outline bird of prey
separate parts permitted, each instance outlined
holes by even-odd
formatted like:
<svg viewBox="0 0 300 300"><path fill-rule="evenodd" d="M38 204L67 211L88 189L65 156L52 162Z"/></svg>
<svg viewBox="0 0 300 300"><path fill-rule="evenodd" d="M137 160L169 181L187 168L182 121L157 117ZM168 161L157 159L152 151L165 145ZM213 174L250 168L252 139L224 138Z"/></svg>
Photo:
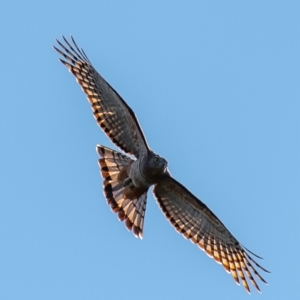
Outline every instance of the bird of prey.
<svg viewBox="0 0 300 300"><path fill-rule="evenodd" d="M148 189L153 185L153 192L159 206L166 217L179 233L197 245L218 263L222 264L226 271L231 274L237 285L241 281L245 289L250 293L250 289L246 277L252 282L256 289L260 292L255 276L265 283L267 283L255 269L256 267L268 272L253 259L250 254L259 257L242 246L212 211L186 188L169 174L167 160L158 155L150 149L136 116L133 111L117 92L95 69L83 50L79 48L71 35L72 43L63 37L64 43L57 40L58 46L54 49L63 57L59 59L76 78L91 105L94 117L101 128L114 144L125 153L121 153L101 145L97 145L96 150L100 156L99 163L100 171L103 178L103 189L107 202L118 217L135 236L141 238L143 237L143 231Z"/></svg>

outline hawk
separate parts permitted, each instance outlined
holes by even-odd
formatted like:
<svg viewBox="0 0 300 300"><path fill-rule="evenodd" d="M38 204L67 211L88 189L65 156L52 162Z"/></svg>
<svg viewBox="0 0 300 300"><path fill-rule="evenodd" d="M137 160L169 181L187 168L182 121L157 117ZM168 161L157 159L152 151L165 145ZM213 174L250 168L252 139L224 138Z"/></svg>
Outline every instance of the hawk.
<svg viewBox="0 0 300 300"><path fill-rule="evenodd" d="M64 43L57 40L58 46L53 48L63 57L59 59L76 78L91 105L94 116L98 124L111 141L126 154L121 153L101 145L97 145L96 150L100 157L98 162L103 180L103 189L107 202L118 217L120 221L124 221L127 228L137 237L143 238L143 231L148 189L153 185L153 193L162 211L166 217L179 233L197 245L218 263L223 265L226 271L231 274L237 285L241 281L245 289L250 293L250 289L246 277L260 293L260 289L256 281L255 276L267 284L255 268L268 272L253 259L250 254L259 257L241 245L214 213L200 200L179 182L171 176L168 170L168 162L150 149L136 116L133 111L117 92L94 68L84 51L79 48L71 35L72 43L62 36Z"/></svg>

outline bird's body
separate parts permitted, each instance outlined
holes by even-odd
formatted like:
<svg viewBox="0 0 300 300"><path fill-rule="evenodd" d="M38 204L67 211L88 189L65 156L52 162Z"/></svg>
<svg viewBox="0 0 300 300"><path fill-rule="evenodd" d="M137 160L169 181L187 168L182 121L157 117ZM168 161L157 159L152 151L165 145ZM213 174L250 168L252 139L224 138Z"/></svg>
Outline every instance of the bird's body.
<svg viewBox="0 0 300 300"><path fill-rule="evenodd" d="M129 226L127 222L126 227L130 230L134 229L133 232L137 237L142 237L143 229L144 211L137 210L135 214L131 216L128 211L135 211L135 204L130 205L131 202L143 203L145 201L146 206L147 193L150 186L159 183L165 177L170 176L167 167L167 161L150 151L146 156L142 156L135 160L132 160L118 152L103 146L97 146L97 151L101 158L99 160L99 164L102 176L104 179L104 192L109 203L114 211L117 212L120 208L122 209L120 220L123 220L128 215L128 223L130 220ZM137 218L137 222L134 223L135 218ZM122 157L128 159L119 159Z"/></svg>
<svg viewBox="0 0 300 300"><path fill-rule="evenodd" d="M126 153L124 154L100 145L96 149L100 157L99 162L100 171L103 178L103 188L105 197L113 212L117 213L119 220L124 221L127 228L133 232L135 236L142 238L148 190L152 185L154 195L162 211L176 230L197 245L218 263L222 264L226 271L231 274L237 284L241 280L246 290L250 292L246 277L250 280L257 290L260 291L252 273L266 284L266 281L259 275L254 266L268 272L256 262L252 258L249 253L255 255L242 246L212 211L200 200L170 175L167 166L167 161L153 152L149 147L134 112L121 97L103 78L94 68L82 49L79 49L74 40L72 45L63 37L65 45L57 41L61 49L53 48L64 57L61 61L75 77L85 93L91 105L94 116L98 124L114 144ZM130 157L125 154L132 154L135 158Z"/></svg>

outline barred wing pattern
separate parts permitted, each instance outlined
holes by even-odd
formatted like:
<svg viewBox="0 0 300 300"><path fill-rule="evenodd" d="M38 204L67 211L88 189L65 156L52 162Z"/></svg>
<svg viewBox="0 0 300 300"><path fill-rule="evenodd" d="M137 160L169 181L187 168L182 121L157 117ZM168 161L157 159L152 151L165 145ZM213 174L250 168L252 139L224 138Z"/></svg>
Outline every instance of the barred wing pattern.
<svg viewBox="0 0 300 300"><path fill-rule="evenodd" d="M246 290L250 293L250 289L246 279L245 274L260 293L260 290L254 278L250 272L250 269L262 282L267 283L254 268L253 264L263 270L269 272L253 260L253 259L240 244L229 231L207 206L199 200L189 191L182 185L174 179L170 177L166 177L154 187L153 192L161 209L167 218L179 233L183 234L185 238L189 239L198 246L217 262L223 265L226 271L232 275L236 283L239 284L239 277Z"/></svg>
<svg viewBox="0 0 300 300"><path fill-rule="evenodd" d="M146 155L149 149L146 140L140 127L137 118L132 110L115 90L104 79L94 68L82 49L79 49L72 36L73 47L63 36L64 44L56 40L61 49L53 48L66 59L59 59L69 70L75 76L77 81L86 95L92 107L93 113L96 121L112 142L125 152L129 154L133 154L137 158L142 155Z"/></svg>
<svg viewBox="0 0 300 300"><path fill-rule="evenodd" d="M125 225L128 230L132 231L135 236L141 238L143 237L143 229L147 198L147 190L142 192L140 197L133 199L128 199L123 195L124 187L122 176L133 161L132 159L118 152L98 144L96 149L101 158L99 160L99 165L102 177L103 177L103 189L105 197L113 212L117 213L120 221L125 221Z"/></svg>
<svg viewBox="0 0 300 300"><path fill-rule="evenodd" d="M232 275L237 284L241 281L246 290L250 293L250 288L246 279L250 280L257 290L260 291L255 279L257 278L266 283L254 267L259 268L264 271L268 272L253 259L249 254L259 257L242 246L208 207L166 172L163 177L154 187L153 192L161 209L167 218L179 233L183 234L185 238L189 239L224 267L226 271ZM79 49L72 36L72 45L63 36L64 44L56 40L61 49L54 47L57 52L65 59L59 59L76 78L77 81L87 96L92 108L94 116L98 124L115 145L128 154L133 154L138 160L152 154L148 146L135 114L121 97L104 79L94 68L82 49ZM119 220L124 221L127 228L132 231L136 237L142 238L147 198L148 187L142 185L132 188L129 176L133 160L121 153L99 145L96 150L100 156L99 165L103 179L104 194L110 207L118 216Z"/></svg>

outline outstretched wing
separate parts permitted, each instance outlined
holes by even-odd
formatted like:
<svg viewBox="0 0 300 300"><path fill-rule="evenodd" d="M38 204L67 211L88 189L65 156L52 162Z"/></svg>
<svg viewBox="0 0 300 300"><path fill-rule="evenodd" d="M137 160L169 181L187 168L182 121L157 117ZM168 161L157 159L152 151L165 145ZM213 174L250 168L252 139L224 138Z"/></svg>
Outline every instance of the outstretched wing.
<svg viewBox="0 0 300 300"><path fill-rule="evenodd" d="M98 124L115 145L127 153L132 154L137 158L142 155L147 153L149 149L146 140L140 127L137 118L132 110L121 97L105 80L95 69L87 57L83 50L78 48L72 36L71 37L73 44L72 46L63 36L64 44L56 40L60 47L60 50L54 46L54 49L66 59L59 59L69 70L75 76L77 81L87 96L92 108L94 116Z"/></svg>
<svg viewBox="0 0 300 300"><path fill-rule="evenodd" d="M266 284L266 282L255 269L253 265L267 272L269 272L254 261L247 251L234 237L224 225L205 204L198 199L182 185L174 179L170 177L166 177L154 187L153 192L164 214L179 233L183 234L185 238L189 239L196 244L211 257L224 266L225 270L232 275L238 285L240 278L246 290L250 293L250 289L246 280L245 274L259 292L260 290L255 280L250 271Z"/></svg>

